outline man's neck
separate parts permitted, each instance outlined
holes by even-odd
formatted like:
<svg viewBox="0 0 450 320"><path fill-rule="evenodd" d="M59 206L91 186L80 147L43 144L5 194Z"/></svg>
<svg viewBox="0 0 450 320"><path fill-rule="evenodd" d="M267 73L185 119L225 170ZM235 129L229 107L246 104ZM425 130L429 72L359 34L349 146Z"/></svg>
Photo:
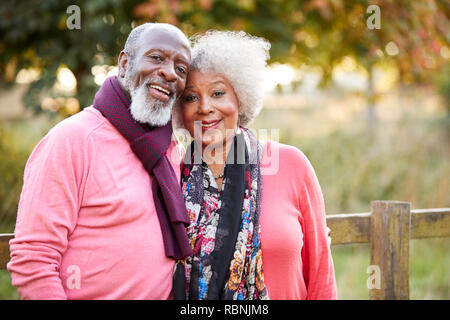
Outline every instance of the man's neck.
<svg viewBox="0 0 450 320"><path fill-rule="evenodd" d="M118 76L117 79L119 85L122 90L126 95L131 102L131 96L128 90L126 89L121 80Z"/></svg>

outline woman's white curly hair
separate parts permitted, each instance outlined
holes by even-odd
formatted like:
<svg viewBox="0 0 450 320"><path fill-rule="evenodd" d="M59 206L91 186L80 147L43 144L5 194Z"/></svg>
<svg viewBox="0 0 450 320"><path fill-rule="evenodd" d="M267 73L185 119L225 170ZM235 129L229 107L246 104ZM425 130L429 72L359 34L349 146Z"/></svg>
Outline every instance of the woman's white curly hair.
<svg viewBox="0 0 450 320"><path fill-rule="evenodd" d="M232 86L236 94L239 101L239 111L238 124L245 127L249 125L259 113L263 105L264 91L264 78L266 62L269 58L269 50L271 46L269 42L262 38L250 35L244 32L210 30L203 35L198 35L191 38L193 45L191 58L190 71L194 70L198 70L202 72L217 72L226 78ZM180 105L174 108L174 123L176 127L183 127Z"/></svg>

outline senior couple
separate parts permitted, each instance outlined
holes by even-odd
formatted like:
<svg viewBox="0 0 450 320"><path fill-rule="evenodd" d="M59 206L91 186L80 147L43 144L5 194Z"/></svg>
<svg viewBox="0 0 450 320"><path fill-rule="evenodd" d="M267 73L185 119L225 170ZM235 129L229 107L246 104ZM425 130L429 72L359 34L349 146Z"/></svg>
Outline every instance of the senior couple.
<svg viewBox="0 0 450 320"><path fill-rule="evenodd" d="M264 71L270 45L266 40L240 32L211 31L190 41L178 28L168 24L146 23L132 30L118 59L119 75L107 79L97 93L91 106L59 123L43 138L33 151L26 165L14 239L10 241L11 259L7 267L22 299L333 299L337 296L333 264L328 241L323 196L313 168L302 152L295 148L272 141L260 142L247 127L258 114L262 106ZM174 128L185 128L194 139L186 149L173 136ZM276 170L263 170L277 160Z"/></svg>

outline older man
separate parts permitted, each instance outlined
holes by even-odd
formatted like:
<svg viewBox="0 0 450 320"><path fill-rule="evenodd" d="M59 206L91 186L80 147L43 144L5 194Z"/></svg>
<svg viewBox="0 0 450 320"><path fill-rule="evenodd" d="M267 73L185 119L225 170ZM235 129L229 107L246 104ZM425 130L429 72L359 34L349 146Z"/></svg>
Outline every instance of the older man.
<svg viewBox="0 0 450 320"><path fill-rule="evenodd" d="M12 257L7 267L12 276L12 282L23 299L168 299L172 286L172 274L175 260L189 255L191 251L185 231L185 224L189 222L179 186L181 154L177 152L177 143L172 140L171 113L172 106L184 89L190 61L190 44L185 35L173 25L148 23L135 28L130 34L119 58L119 76L107 79L96 95L93 105L58 124L46 135L31 154L26 167L14 238L10 243Z"/></svg>

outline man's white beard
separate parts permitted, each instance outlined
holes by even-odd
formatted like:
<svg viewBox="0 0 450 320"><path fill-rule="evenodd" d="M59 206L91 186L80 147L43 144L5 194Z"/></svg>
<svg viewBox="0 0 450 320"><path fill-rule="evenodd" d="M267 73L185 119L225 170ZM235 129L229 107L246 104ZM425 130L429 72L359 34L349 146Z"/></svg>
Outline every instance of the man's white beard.
<svg viewBox="0 0 450 320"><path fill-rule="evenodd" d="M175 100L174 95L170 96L169 100L165 102L158 99L149 97L148 92L147 82L135 88L130 88L131 102L130 108L131 114L135 120L141 123L145 123L151 126L163 126L167 124L171 117L171 113Z"/></svg>

